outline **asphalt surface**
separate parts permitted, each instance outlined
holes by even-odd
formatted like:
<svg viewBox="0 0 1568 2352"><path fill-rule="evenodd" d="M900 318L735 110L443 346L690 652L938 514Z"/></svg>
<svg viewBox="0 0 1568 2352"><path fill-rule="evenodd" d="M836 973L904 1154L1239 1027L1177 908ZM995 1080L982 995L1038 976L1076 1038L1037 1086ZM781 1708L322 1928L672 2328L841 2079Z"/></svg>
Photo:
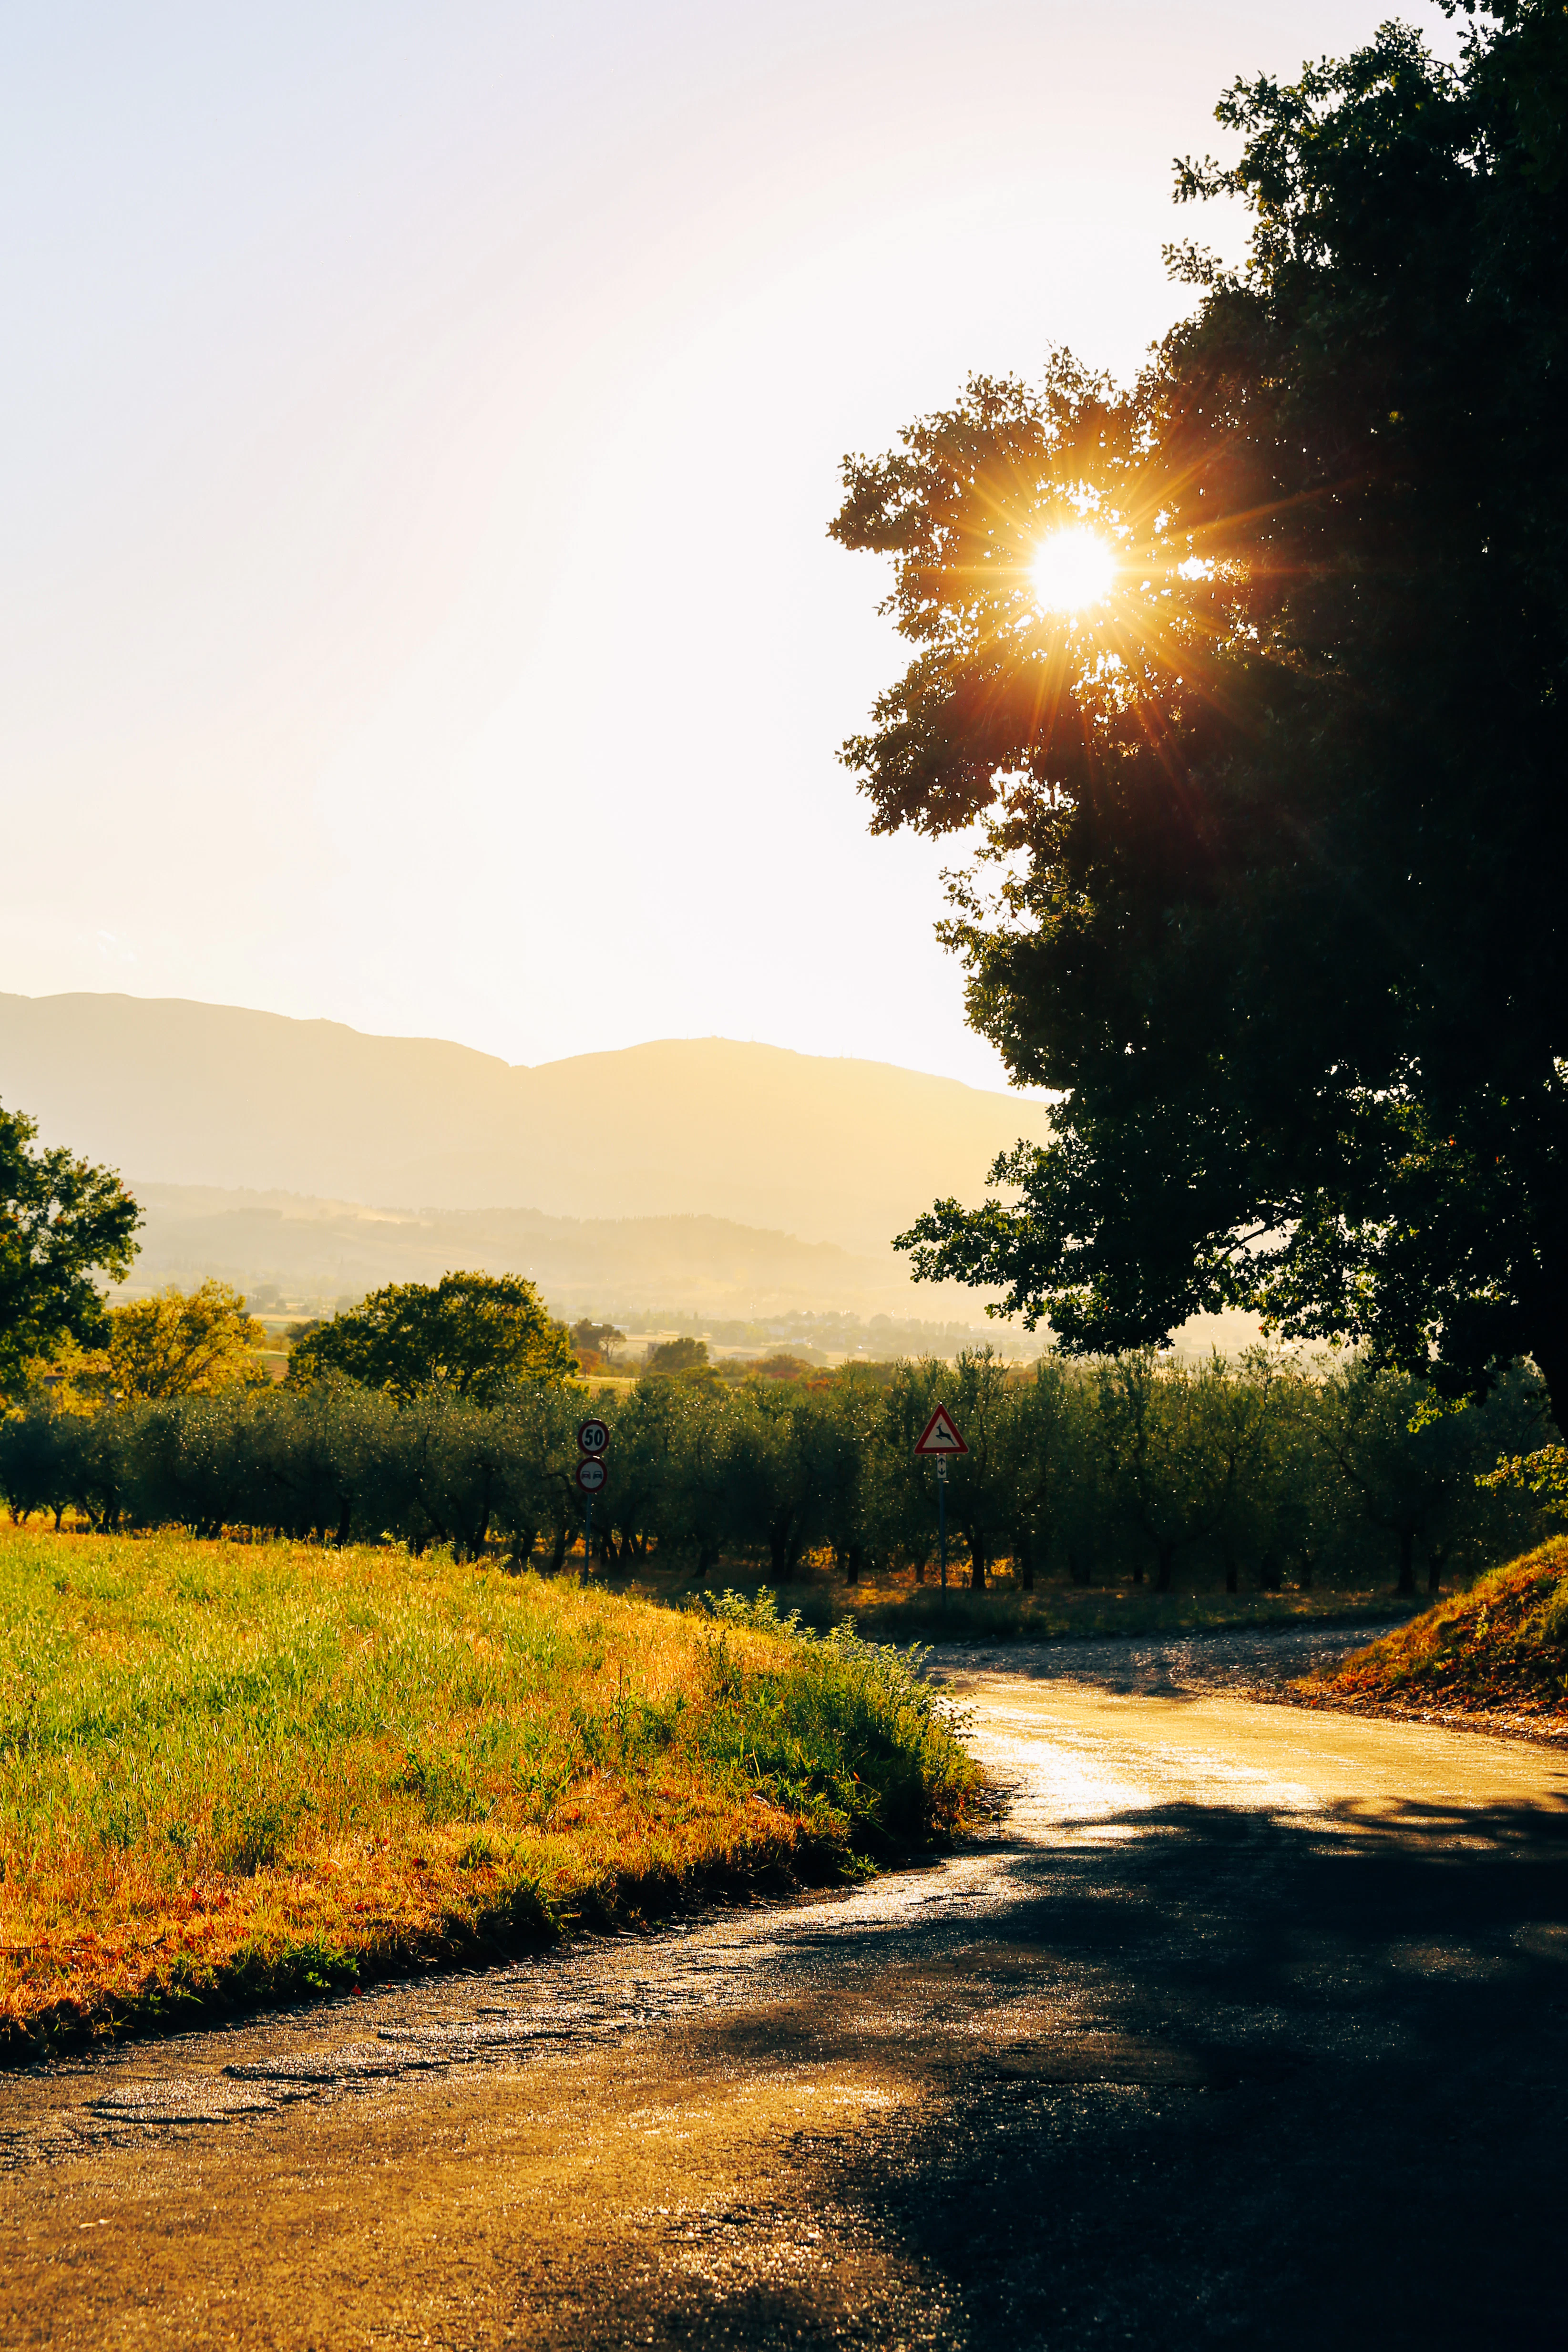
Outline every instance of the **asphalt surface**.
<svg viewBox="0 0 1568 2352"><path fill-rule="evenodd" d="M0 2079L0 2341L8 2346L897 2347L1480 2346L1563 2341L1561 2147L1568 2057L1568 1759L1526 1743L1249 1704L1189 1664L1155 1694L1015 1671L946 1659L977 1743L1011 1798L995 1833L954 1856L829 1897L716 1914L658 1936L601 1940L517 1968L383 1989L361 1999Z"/></svg>
<svg viewBox="0 0 1568 2352"><path fill-rule="evenodd" d="M1237 1629L1167 1636L1092 1638L986 1645L943 1644L933 1655L934 1676L944 1681L981 1674L1011 1675L1027 1680L1083 1683L1106 1691L1172 1696L1228 1690L1240 1693L1273 1686L1320 1669L1328 1670L1405 1621L1394 1618L1386 1622L1327 1623L1315 1622L1260 1629Z"/></svg>

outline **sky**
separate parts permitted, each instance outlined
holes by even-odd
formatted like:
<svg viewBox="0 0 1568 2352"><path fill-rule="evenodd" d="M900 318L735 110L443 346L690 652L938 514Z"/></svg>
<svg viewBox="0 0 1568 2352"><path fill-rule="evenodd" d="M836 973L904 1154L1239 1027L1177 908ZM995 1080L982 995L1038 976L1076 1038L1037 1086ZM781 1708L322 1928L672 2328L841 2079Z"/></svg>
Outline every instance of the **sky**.
<svg viewBox="0 0 1568 2352"><path fill-rule="evenodd" d="M1238 254L1241 216L1172 210L1171 158L1227 149L1211 108L1228 81L1366 39L1387 0L607 0L570 7L531 0L141 0L138 7L25 0L0 16L0 290L9 331L0 388L0 990L192 997L463 1042L526 1064L664 1036L720 1034L1003 1084L998 1058L964 1026L960 970L932 939L953 845L873 838L838 748L903 666L875 561L828 541L843 453L881 449L978 372L1034 376L1054 343L1124 376L1193 298L1165 279L1160 245L1186 234ZM1452 44L1434 9L1410 7L1438 47Z"/></svg>

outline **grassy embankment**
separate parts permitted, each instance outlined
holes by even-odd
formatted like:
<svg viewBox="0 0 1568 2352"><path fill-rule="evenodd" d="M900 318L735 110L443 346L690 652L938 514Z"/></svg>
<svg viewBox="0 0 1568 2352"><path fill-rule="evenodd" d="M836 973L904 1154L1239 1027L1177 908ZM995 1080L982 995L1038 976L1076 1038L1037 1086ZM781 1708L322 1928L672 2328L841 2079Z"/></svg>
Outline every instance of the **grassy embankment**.
<svg viewBox="0 0 1568 2352"><path fill-rule="evenodd" d="M412 1559L400 1550L0 1533L0 2052L19 2054L120 2025L172 2021L247 1999L306 1996L419 1961L483 1955L669 1899L684 1888L789 1872L821 1878L856 1870L858 1855L956 1826L979 1778L927 1689L886 1654L706 1620L590 1588Z"/></svg>
<svg viewBox="0 0 1568 2352"><path fill-rule="evenodd" d="M1348 1659L1333 1674L1291 1684L1288 1696L1301 1704L1428 1717L1447 1715L1536 1733L1568 1735L1568 1538L1559 1537L1490 1574Z"/></svg>

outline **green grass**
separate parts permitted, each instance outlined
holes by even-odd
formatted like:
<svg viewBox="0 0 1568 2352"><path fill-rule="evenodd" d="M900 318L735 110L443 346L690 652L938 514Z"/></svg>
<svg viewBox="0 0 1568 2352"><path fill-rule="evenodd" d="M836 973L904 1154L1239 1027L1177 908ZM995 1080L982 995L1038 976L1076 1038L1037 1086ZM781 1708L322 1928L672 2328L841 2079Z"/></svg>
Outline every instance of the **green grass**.
<svg viewBox="0 0 1568 2352"><path fill-rule="evenodd" d="M698 1883L784 1869L852 1874L881 1846L952 1830L979 1779L933 1695L909 1666L852 1638L802 1639L751 1613L707 1621L594 1589L374 1549L10 1532L0 1535L0 2042L14 2053L251 1998L304 1995L414 1961L484 1951L670 1897Z"/></svg>
<svg viewBox="0 0 1568 2352"><path fill-rule="evenodd" d="M1568 1721L1568 1538L1559 1537L1481 1579L1467 1591L1427 1610L1412 1622L1344 1661L1332 1675L1304 1679L1291 1686L1292 1695L1306 1701L1431 1709Z"/></svg>

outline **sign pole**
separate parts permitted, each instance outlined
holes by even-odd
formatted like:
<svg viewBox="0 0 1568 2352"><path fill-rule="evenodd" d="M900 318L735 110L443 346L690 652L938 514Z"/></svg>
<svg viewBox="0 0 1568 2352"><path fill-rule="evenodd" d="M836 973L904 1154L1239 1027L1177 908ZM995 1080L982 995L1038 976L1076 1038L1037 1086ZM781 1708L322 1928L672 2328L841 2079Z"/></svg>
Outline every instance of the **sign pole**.
<svg viewBox="0 0 1568 2352"><path fill-rule="evenodd" d="M946 1492L948 1457L967 1454L968 1449L957 1427L945 1406L937 1403L915 1445L916 1457L935 1457L937 1481L941 1595L945 1612L947 1589L947 1561L946 1523Z"/></svg>
<svg viewBox="0 0 1568 2352"><path fill-rule="evenodd" d="M580 1457L577 1472L577 1483L585 1498L584 1541L584 1575L591 1572L592 1496L604 1486L606 1479L605 1454L610 1442L611 1431L603 1420L595 1416L585 1419L579 1426L578 1440Z"/></svg>

